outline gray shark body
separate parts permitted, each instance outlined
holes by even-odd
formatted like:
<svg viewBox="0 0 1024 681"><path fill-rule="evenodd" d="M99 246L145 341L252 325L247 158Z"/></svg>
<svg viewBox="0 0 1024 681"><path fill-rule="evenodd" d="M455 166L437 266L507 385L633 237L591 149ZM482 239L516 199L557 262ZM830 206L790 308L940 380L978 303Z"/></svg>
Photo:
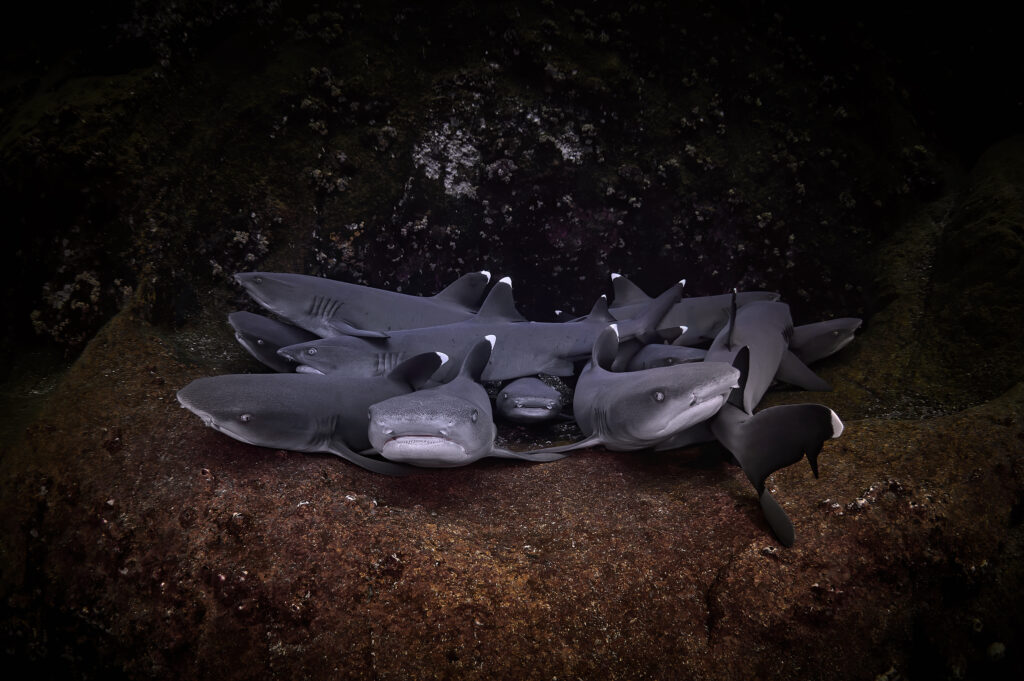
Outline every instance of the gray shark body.
<svg viewBox="0 0 1024 681"><path fill-rule="evenodd" d="M243 311L238 311L228 315L229 322L234 329L236 339L253 357L276 372L294 372L298 364L278 354L279 348L310 341L318 337L314 334L299 327L260 315Z"/></svg>
<svg viewBox="0 0 1024 681"><path fill-rule="evenodd" d="M505 385L495 398L495 410L498 416L510 422L522 424L534 424L550 422L559 419L564 405L562 392L537 377L523 377L512 381Z"/></svg>
<svg viewBox="0 0 1024 681"><path fill-rule="evenodd" d="M664 315L659 326L662 337L679 345L698 345L712 341L729 321L732 298L731 294L683 298ZM612 315L618 320L630 319L640 312L651 298L623 275L612 275L614 298L609 308ZM779 300L779 293L753 291L737 293L736 303L740 308L751 302ZM686 327L680 335L680 327Z"/></svg>
<svg viewBox="0 0 1024 681"><path fill-rule="evenodd" d="M594 344L591 360L583 370L576 385L573 402L573 414L586 439L573 444L539 450L546 452L561 452L599 445L613 451L631 451L652 448L713 417L725 402L727 396L736 386L741 373L729 364L721 362L689 363L630 372L613 372L611 367L618 349L618 336L613 325L605 330Z"/></svg>
<svg viewBox="0 0 1024 681"><path fill-rule="evenodd" d="M397 475L406 473L411 469L356 453L369 448L370 442L367 436L368 410L372 404L410 392L423 385L442 363L441 357L435 353L426 353L404 362L386 376L367 379L309 374L247 374L214 376L197 379L178 391L177 398L181 404L201 418L206 425L237 440L259 446L303 452L325 452L335 454L373 472Z"/></svg>
<svg viewBox="0 0 1024 681"><path fill-rule="evenodd" d="M858 318L838 318L820 322L795 326L789 342L789 350L806 364L814 363L839 351L848 345L854 338L855 331L862 325L862 320Z"/></svg>
<svg viewBox="0 0 1024 681"><path fill-rule="evenodd" d="M477 342L466 355L455 378L442 385L378 402L369 408L368 438L374 449L390 461L432 468L462 466L487 456L522 459L537 462L558 460L562 455L552 454L518 453L494 447L496 433L489 396L478 380L492 350L493 336Z"/></svg>
<svg viewBox="0 0 1024 681"><path fill-rule="evenodd" d="M251 272L235 274L235 279L261 306L322 338L342 333L368 337L385 337L392 329L409 329L461 321L473 316L490 276L488 272L477 272L465 275L434 296L422 297L312 276L286 273Z"/></svg>
<svg viewBox="0 0 1024 681"><path fill-rule="evenodd" d="M776 379L810 390L830 390L829 385L821 379L788 349L793 327L788 305L780 302L757 301L736 309L734 319L722 329L711 344L706 357L706 361L725 361L741 370L743 388L729 400L750 414L768 389Z"/></svg>
<svg viewBox="0 0 1024 681"><path fill-rule="evenodd" d="M588 319L572 323L543 323L526 321L515 311L510 282L504 279L495 284L479 312L473 319L453 324L391 332L387 339L371 339L348 336L336 336L280 349L285 357L324 372L339 371L352 375L374 375L406 357L428 351L443 352L452 360L435 379L440 382L450 379L466 354L479 340L489 335L496 336L497 342L482 375L482 381L497 381L541 374L568 376L574 374L574 362L588 357L595 339L611 320L604 300L599 300ZM656 327L660 318L679 296L681 286L671 288L649 304L645 314L620 324L624 337L644 337Z"/></svg>

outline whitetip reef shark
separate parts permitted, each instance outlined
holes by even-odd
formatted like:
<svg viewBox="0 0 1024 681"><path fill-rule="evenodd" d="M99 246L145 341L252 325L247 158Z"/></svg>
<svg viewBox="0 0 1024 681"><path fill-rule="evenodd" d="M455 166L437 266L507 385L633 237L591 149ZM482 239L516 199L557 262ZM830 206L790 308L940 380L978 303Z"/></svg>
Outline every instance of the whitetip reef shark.
<svg viewBox="0 0 1024 681"><path fill-rule="evenodd" d="M494 285L477 314L473 318L460 322L424 328L392 331L387 338L379 339L340 335L282 348L279 352L290 360L323 372L342 371L350 375L372 375L384 372L392 365L408 356L430 350L442 352L451 357L453 363L434 379L443 382L450 377L466 352L482 337L492 335L499 339L481 378L485 381L499 381L540 374L567 376L574 374L574 362L589 357L595 339L613 319L607 314L607 300L601 297L586 320L570 323L527 322L515 309L510 278L504 278ZM680 298L682 285L676 284L649 303L643 315L618 324L624 338L647 338L652 334L662 316Z"/></svg>
<svg viewBox="0 0 1024 681"><path fill-rule="evenodd" d="M464 275L434 296L416 296L344 282L300 274L259 272L237 273L234 279L264 308L321 337L333 336L342 333L357 336L385 338L391 329L407 329L455 322L472 317L490 279L490 272L482 271Z"/></svg>
<svg viewBox="0 0 1024 681"><path fill-rule="evenodd" d="M375 403L410 392L424 385L446 358L438 353L431 352L415 356L398 365L386 376L368 378L292 373L258 374L230 374L196 379L177 392L177 398L181 405L200 417L206 425L239 441L254 445L300 452L322 452L334 454L373 472L401 476L413 469L356 453L370 448L370 441L367 436L368 410Z"/></svg>
<svg viewBox="0 0 1024 681"><path fill-rule="evenodd" d="M453 467L465 465L484 457L512 458L536 462L554 461L564 456L551 453L514 452L494 446L496 431L489 397L479 380L495 344L494 336L488 336L476 343L466 355L456 376L445 384L392 398L376 403L369 408L368 438L374 449L388 460L423 467Z"/></svg>

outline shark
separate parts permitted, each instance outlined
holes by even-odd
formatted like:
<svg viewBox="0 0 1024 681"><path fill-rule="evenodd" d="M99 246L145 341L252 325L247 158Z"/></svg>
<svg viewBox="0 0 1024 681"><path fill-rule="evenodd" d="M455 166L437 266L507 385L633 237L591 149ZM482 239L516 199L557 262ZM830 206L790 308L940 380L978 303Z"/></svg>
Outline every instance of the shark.
<svg viewBox="0 0 1024 681"><path fill-rule="evenodd" d="M472 317L490 279L490 272L481 271L464 275L433 296L417 296L301 274L260 272L237 273L233 277L255 301L271 312L320 337L346 334L365 337L385 338L392 329L409 329L461 321Z"/></svg>
<svg viewBox="0 0 1024 681"><path fill-rule="evenodd" d="M496 430L489 396L479 381L496 341L494 336L489 335L474 344L463 360L457 375L447 383L374 403L369 409L368 438L374 449L389 461L423 467L444 468L462 466L485 457L513 458L536 462L554 461L564 457L560 454L515 452L494 446Z"/></svg>
<svg viewBox="0 0 1024 681"><path fill-rule="evenodd" d="M679 345L693 346L711 342L729 321L732 299L730 294L681 298L664 316L659 326L662 337ZM643 290L623 275L615 273L611 275L614 297L609 309L615 320L630 319L640 312L652 299ZM756 291L744 291L737 294L736 305L742 307L749 303L761 301L778 301L779 293Z"/></svg>
<svg viewBox="0 0 1024 681"><path fill-rule="evenodd" d="M375 375L387 371L390 366L412 355L431 350L446 353L453 361L434 379L440 383L451 378L461 360L478 340L488 335L494 335L498 342L482 375L483 381L500 381L541 374L568 376L574 374L574 362L586 359L590 354L595 339L613 319L608 312L606 298L599 298L587 319L571 323L527 322L515 309L510 278L505 277L496 283L474 317L466 321L424 328L392 331L385 340L344 335L321 339L282 348L279 352L288 359L323 372L340 371L350 375ZM680 296L682 287L678 283L649 303L644 313L619 324L620 332L624 338L652 339L659 320Z"/></svg>
<svg viewBox="0 0 1024 681"><path fill-rule="evenodd" d="M269 368L279 372L294 372L298 364L287 359L277 353L281 347L306 342L318 338L315 334L295 326L265 316L244 311L238 311L228 315L229 323L235 331L236 340L255 358Z"/></svg>
<svg viewBox="0 0 1024 681"><path fill-rule="evenodd" d="M182 406L198 416L209 427L239 441L258 446L302 452L320 452L331 453L373 472L391 475L403 475L414 469L365 455L371 444L367 436L368 413L372 404L413 391L423 386L446 359L442 354L431 352L412 357L394 368L385 376L369 378L293 373L259 374L229 374L196 379L177 392L177 399Z"/></svg>
<svg viewBox="0 0 1024 681"><path fill-rule="evenodd" d="M504 420L521 424L533 424L544 423L560 419L564 400L560 391L537 377L531 376L513 380L503 387L495 399L495 411Z"/></svg>
<svg viewBox="0 0 1024 681"><path fill-rule="evenodd" d="M831 389L828 383L819 377L788 349L793 327L789 306L783 302L755 301L741 307L733 304L730 321L716 336L708 350L705 361L724 361L741 369L743 388L729 399L750 415L773 382L777 379L808 390L826 391Z"/></svg>
<svg viewBox="0 0 1024 681"><path fill-rule="evenodd" d="M573 415L585 437L578 442L534 451L539 452L562 452L601 445L611 451L633 451L652 448L713 417L724 404L729 393L739 386L740 371L725 362L704 362L679 364L630 372L614 372L612 368L620 341L617 324L611 324L600 334L593 345L591 359L580 374L573 397Z"/></svg>

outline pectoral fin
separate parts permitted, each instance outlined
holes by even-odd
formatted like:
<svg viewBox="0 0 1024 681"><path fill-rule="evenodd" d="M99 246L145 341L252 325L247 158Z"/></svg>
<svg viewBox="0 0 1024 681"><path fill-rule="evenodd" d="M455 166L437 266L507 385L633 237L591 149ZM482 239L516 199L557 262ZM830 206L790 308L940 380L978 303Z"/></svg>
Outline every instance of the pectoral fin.
<svg viewBox="0 0 1024 681"><path fill-rule="evenodd" d="M361 329L344 322L336 320L328 321L328 324L338 335L347 335L366 338L373 338L382 339L390 337L387 333L380 331Z"/></svg>
<svg viewBox="0 0 1024 681"><path fill-rule="evenodd" d="M518 452L496 447L487 455L493 457L525 460L533 462L550 462L559 460L566 457L566 454L562 454L550 452Z"/></svg>
<svg viewBox="0 0 1024 681"><path fill-rule="evenodd" d="M372 472L394 476L405 476L417 470L413 467L368 457L353 451L343 442L335 438L331 443L329 452L361 467Z"/></svg>

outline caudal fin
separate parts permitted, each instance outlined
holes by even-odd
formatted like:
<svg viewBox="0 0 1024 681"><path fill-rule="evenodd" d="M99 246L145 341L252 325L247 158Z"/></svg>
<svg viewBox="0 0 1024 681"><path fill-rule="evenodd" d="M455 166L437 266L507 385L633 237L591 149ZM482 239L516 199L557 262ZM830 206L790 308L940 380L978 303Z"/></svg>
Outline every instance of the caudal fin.
<svg viewBox="0 0 1024 681"><path fill-rule="evenodd" d="M799 461L806 455L814 475L818 477L818 457L825 441L841 435L844 425L830 408L816 404L786 405L768 408L750 417L741 409L727 403L710 422L711 432L728 449L758 493L765 516L779 540L787 546L791 544L795 535L792 525L785 513L766 490L766 480L773 472Z"/></svg>

